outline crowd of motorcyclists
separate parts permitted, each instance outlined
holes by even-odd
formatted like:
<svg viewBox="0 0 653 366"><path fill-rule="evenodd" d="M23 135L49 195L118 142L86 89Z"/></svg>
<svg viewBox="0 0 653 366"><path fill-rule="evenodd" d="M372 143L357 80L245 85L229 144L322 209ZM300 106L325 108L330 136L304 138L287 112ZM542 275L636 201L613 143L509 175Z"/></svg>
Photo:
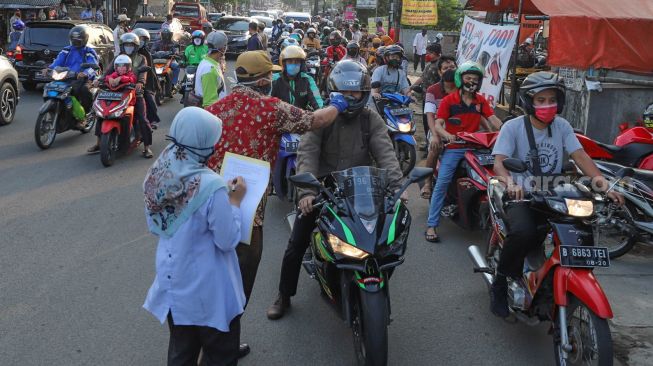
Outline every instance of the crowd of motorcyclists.
<svg viewBox="0 0 653 366"><path fill-rule="evenodd" d="M388 171L390 190L398 190L404 178L383 115L384 93L395 93L410 97L416 93L423 94L424 130L428 148L426 166L438 171L427 179L420 192L421 197L430 201L425 237L427 242L441 242L438 228L446 195L455 173L469 148L456 144L458 134L482 131L499 131L492 153L495 157L494 171L513 200L522 200L532 189L528 177L562 173L565 155L570 156L582 172L594 182L592 186L620 205L624 198L613 190L581 146L569 122L560 116L565 104L565 86L557 74L543 71L532 74L524 80L519 93L526 115L502 122L479 91L484 78L484 68L474 61L457 65L455 57L443 54L439 35L434 43L424 44L422 53L415 52L422 63L422 75L411 83L408 77L408 62L404 48L381 29L374 33L359 23L335 25L325 18L312 23L275 21L269 39L258 24L250 25L251 49L238 57L235 67L237 83L229 94L225 77L228 36L208 23L192 33L190 44L184 49L172 39L172 32L164 27L159 41L150 45L150 35L146 29L127 29L126 21L117 27L119 42L113 62L100 74L87 64L99 64L95 50L87 46L88 34L82 25L70 30L70 43L48 68L65 67L79 75L72 88L72 109L79 129L85 127L87 114L93 107L92 87L133 87L135 91L134 109L137 139L143 144L142 157L153 158L152 134L159 120L156 97L161 91L151 56L160 51L169 53L173 94L184 87L179 74L183 68L196 67L194 85L185 104L203 108L221 120L222 141L216 146L188 146L173 140L178 148L196 156L201 164L218 170L227 151L275 163L281 132L303 133L297 157L296 173L310 173L321 179L333 172L364 165L375 165ZM544 234L538 230L544 219L526 204L512 204L505 210L509 231L491 291L491 311L501 318L509 315L507 278L521 277L524 259L532 248L542 243ZM281 266L278 295L267 311L268 319L278 319L285 315L296 292L299 272L319 212L312 207L320 192L314 189L299 189L296 202L300 216L295 223ZM237 246L247 304L262 252L262 228L265 196L254 223L254 239L247 247ZM502 163L511 157L526 162L529 170L523 174L512 174ZM96 143L88 148L88 153L99 152L102 123L101 119L95 124ZM319 69L311 72L307 62L312 57L319 58ZM193 109L185 113L187 118L206 117ZM248 353L248 346L242 344L236 356ZM173 313L156 314L172 322ZM219 357L224 350L205 348Z"/></svg>

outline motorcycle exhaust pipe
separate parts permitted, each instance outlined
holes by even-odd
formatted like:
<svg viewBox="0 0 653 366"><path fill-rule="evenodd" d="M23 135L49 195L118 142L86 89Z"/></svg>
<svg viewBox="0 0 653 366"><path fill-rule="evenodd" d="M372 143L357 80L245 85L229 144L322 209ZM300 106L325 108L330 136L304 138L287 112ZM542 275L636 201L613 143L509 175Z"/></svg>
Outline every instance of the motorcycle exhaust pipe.
<svg viewBox="0 0 653 366"><path fill-rule="evenodd" d="M474 271L477 273L481 272L488 288L492 284L493 280L493 275L492 275L487 263L478 246L474 245L470 245L468 248L468 253L471 259L475 266Z"/></svg>

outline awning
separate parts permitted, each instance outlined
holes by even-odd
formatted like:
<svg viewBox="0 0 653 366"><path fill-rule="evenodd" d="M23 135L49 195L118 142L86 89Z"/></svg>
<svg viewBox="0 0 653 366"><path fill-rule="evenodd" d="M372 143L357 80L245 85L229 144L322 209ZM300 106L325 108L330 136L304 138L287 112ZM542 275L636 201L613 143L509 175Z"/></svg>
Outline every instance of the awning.
<svg viewBox="0 0 653 366"><path fill-rule="evenodd" d="M0 9L37 9L49 7L54 7L58 6L61 1L59 0L0 0Z"/></svg>
<svg viewBox="0 0 653 366"><path fill-rule="evenodd" d="M552 0L524 0L523 14L546 15L550 16L549 31L549 56L548 63L553 66L563 66L581 69L602 68L635 72L653 73L653 48L651 44L653 37L653 1L648 0ZM519 0L501 0L499 6L494 5L495 0L470 0L465 5L466 9L493 12L518 12Z"/></svg>

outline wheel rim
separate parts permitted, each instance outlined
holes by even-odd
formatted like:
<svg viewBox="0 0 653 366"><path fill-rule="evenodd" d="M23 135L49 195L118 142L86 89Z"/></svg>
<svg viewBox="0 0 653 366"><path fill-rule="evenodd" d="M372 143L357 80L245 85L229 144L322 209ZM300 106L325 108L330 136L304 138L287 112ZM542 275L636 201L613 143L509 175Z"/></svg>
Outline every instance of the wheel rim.
<svg viewBox="0 0 653 366"><path fill-rule="evenodd" d="M4 90L0 99L0 111L5 121L9 121L12 119L16 105L16 98L14 92L10 87Z"/></svg>
<svg viewBox="0 0 653 366"><path fill-rule="evenodd" d="M52 113L51 111L46 113L43 117L41 121L40 136L40 141L45 145L49 145L53 140L55 136L56 132L54 126L55 124L53 111Z"/></svg>
<svg viewBox="0 0 653 366"><path fill-rule="evenodd" d="M619 250L628 244L631 234L623 229L621 228L629 226L627 225L632 219L629 212L623 207L620 210L613 213L613 218L614 222L606 222L600 225L594 225L594 239L596 243L601 243L601 246L607 247L610 253Z"/></svg>
<svg viewBox="0 0 653 366"><path fill-rule="evenodd" d="M578 306L572 314L568 324L569 332L569 340L572 347L572 351L568 353L567 365L598 365L599 359L598 343L596 331L592 318L588 310L583 306Z"/></svg>
<svg viewBox="0 0 653 366"><path fill-rule="evenodd" d="M86 132L90 131L96 123L97 117L96 113L94 111L90 111L92 112L87 113L86 118L86 125L83 131Z"/></svg>

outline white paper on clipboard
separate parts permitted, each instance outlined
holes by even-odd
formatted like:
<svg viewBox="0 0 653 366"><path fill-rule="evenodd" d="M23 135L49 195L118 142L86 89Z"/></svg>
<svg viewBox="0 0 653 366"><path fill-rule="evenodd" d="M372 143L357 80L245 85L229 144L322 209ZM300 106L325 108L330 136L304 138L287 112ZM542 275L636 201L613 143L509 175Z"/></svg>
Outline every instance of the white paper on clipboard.
<svg viewBox="0 0 653 366"><path fill-rule="evenodd" d="M247 188L246 193L240 206L242 219L241 228L241 243L250 244L255 215L259 204L268 187L270 175L270 166L269 162L227 152L222 163L221 175L226 182L229 182L238 176L242 176L245 182Z"/></svg>

